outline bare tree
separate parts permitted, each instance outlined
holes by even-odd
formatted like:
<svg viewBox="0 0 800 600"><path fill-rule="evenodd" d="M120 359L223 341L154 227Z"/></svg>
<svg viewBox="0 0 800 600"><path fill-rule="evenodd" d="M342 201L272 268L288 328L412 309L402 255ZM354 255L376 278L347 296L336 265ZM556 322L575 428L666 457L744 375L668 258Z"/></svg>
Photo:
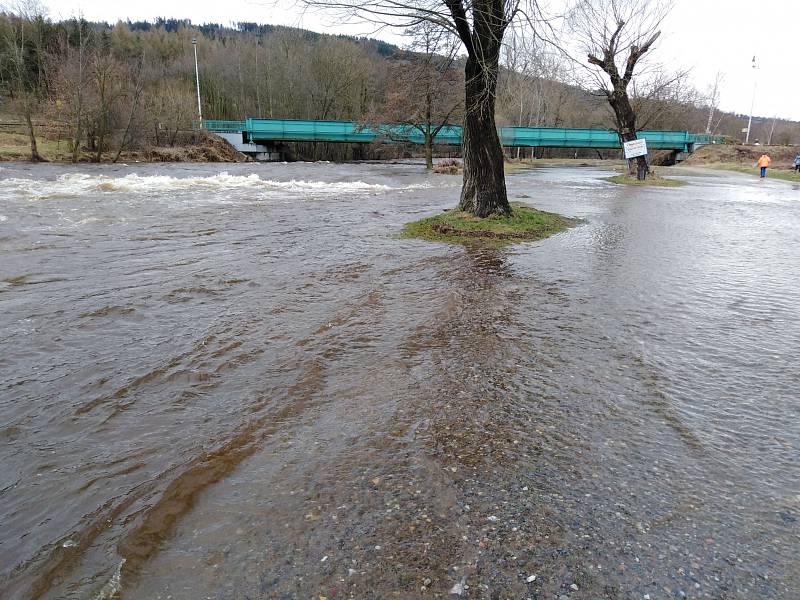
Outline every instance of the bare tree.
<svg viewBox="0 0 800 600"><path fill-rule="evenodd" d="M694 106L698 99L697 91L689 84L686 72L681 71L676 73L659 72L654 74L641 86L634 80L631 86L630 101L636 116L636 122L637 132L646 129L673 129L680 128L685 116L688 107Z"/></svg>
<svg viewBox="0 0 800 600"><path fill-rule="evenodd" d="M709 113L705 131L707 134L711 134L714 115L720 100L720 87L724 77L722 71L717 71L714 82L709 91L708 98Z"/></svg>
<svg viewBox="0 0 800 600"><path fill-rule="evenodd" d="M152 118L155 145L160 146L162 142L170 146L174 145L181 129L188 127L197 114L196 102L193 96L193 88L190 80L178 81L160 81L149 90L146 107L146 111ZM165 139L161 139L161 131L165 131Z"/></svg>
<svg viewBox="0 0 800 600"><path fill-rule="evenodd" d="M72 162L78 162L85 125L85 108L84 104L87 82L87 63L90 53L91 30L85 20L80 15L64 24L65 28L59 41L59 50L50 56L54 92L59 116L63 113L69 138Z"/></svg>
<svg viewBox="0 0 800 600"><path fill-rule="evenodd" d="M561 82L565 79L565 60L547 44L537 36L526 35L526 32L513 27L507 35L504 45L501 79L498 93L499 117L504 117L506 122L522 127L541 126L562 126L564 118L563 114L570 89ZM517 157L521 156L523 149L517 146Z"/></svg>
<svg viewBox="0 0 800 600"><path fill-rule="evenodd" d="M525 16L530 23L539 14L536 0L506 0L377 0L367 3L357 0L298 0L309 6L333 10L361 20L371 22L380 27L394 26L408 29L423 22L429 22L448 31L459 38L467 54L465 66L465 95L462 146L464 166L459 208L482 218L493 214L508 215L512 212L507 196L504 173L503 154L495 122L495 106L500 57L504 33L515 18Z"/></svg>
<svg viewBox="0 0 800 600"><path fill-rule="evenodd" d="M93 121L92 125L93 141L95 154L93 158L94 162L100 162L103 152L107 149L108 139L112 134L116 124L118 104L124 93L123 81L121 75L121 69L117 60L110 54L100 50L94 54L91 63L91 73L90 77L93 95Z"/></svg>
<svg viewBox="0 0 800 600"><path fill-rule="evenodd" d="M437 136L444 127L449 124L462 104L462 95L456 90L463 87L458 70L453 68L459 43L445 30L428 22L424 22L408 31L413 40L409 46L410 54L390 68L386 100L381 108L368 114L366 120L369 125L389 137L395 132L394 124L403 124L420 132L423 136L427 169L433 169L433 147Z"/></svg>
<svg viewBox="0 0 800 600"><path fill-rule="evenodd" d="M14 90L17 99L21 104L30 142L31 158L32 162L41 162L46 160L39 154L32 116L38 102L37 93L46 86L43 80L43 59L44 51L42 37L45 10L38 0L20 0L14 4L6 7L11 14L11 26L3 40L4 49L11 64Z"/></svg>
<svg viewBox="0 0 800 600"><path fill-rule="evenodd" d="M629 87L635 76L646 79L647 74L643 68L645 56L652 50L661 33L660 28L672 5L671 0L580 0L572 9L568 19L569 30L574 37L574 42L587 55L589 79L593 88L600 91L606 98L613 112L617 131L622 143L637 139L637 114L631 102ZM642 156L636 159L638 179L644 179L648 171L647 159ZM646 83L642 82L641 88L646 87Z"/></svg>
<svg viewBox="0 0 800 600"><path fill-rule="evenodd" d="M112 162L116 163L129 140L129 136L134 117L138 108L144 85L144 79L142 74L145 58L144 52L142 53L134 70L128 74L131 76L127 79L130 88L127 92L129 99L129 108L127 122L118 149Z"/></svg>

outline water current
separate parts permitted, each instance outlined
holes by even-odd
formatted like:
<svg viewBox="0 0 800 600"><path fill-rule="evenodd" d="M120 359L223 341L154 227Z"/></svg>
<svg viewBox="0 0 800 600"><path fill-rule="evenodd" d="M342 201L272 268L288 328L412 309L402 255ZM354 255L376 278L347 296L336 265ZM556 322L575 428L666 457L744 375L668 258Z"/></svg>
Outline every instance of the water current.
<svg viewBox="0 0 800 600"><path fill-rule="evenodd" d="M541 242L491 249L396 239L401 224L455 204L459 178L427 174L413 164L36 166L0 165L0 598L532 598L641 598L788 599L800 597L800 199L798 185L719 172L685 171L686 188L628 188L603 181L611 173L597 167L541 168L509 176L510 195L542 209L581 219L580 225Z"/></svg>

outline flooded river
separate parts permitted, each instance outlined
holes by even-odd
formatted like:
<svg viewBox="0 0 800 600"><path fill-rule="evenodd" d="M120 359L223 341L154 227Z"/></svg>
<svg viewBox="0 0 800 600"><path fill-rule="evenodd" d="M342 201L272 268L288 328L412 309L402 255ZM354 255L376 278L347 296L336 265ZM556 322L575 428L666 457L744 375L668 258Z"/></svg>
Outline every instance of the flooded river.
<svg viewBox="0 0 800 600"><path fill-rule="evenodd" d="M394 238L402 224L455 204L459 178L423 174L418 165L228 165L34 166L5 164L0 175L0 598L282 599L395 598L578 599L790 599L800 597L800 194L797 185L736 174L689 172L687 188L615 187L598 168L541 168L509 177L510 195L543 209L582 219L581 225L546 240L493 251Z"/></svg>

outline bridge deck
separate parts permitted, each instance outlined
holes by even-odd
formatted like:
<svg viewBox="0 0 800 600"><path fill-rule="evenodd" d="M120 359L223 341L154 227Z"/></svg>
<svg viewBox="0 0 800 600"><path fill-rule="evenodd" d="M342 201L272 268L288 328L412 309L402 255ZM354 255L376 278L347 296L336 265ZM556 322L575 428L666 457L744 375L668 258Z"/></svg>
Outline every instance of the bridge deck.
<svg viewBox="0 0 800 600"><path fill-rule="evenodd" d="M251 143L279 142L299 142L368 143L376 141L401 142L424 144L423 132L414 126L397 124L391 125L363 126L351 121L328 121L261 119L249 118L243 121L223 121L205 120L204 125L207 130L213 132L241 132L245 141ZM524 127L499 127L498 132L503 146L620 149L619 139L615 131L596 129L543 128ZM686 131L642 131L639 135L647 140L649 148L675 150L689 153L695 145L706 144L716 140L710 136L690 133ZM461 126L447 126L442 128L435 138L435 143L445 145L461 145Z"/></svg>

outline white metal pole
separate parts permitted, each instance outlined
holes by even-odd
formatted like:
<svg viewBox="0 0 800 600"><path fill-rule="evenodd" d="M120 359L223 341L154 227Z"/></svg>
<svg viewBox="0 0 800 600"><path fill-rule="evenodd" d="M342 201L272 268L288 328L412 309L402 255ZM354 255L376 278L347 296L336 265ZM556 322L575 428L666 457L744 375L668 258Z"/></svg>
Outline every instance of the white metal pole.
<svg viewBox="0 0 800 600"><path fill-rule="evenodd" d="M745 144L749 143L754 105L756 93L757 80L756 75L757 70L756 61L755 55L752 60L753 76L754 81L753 88L753 92L751 102L751 106L747 129Z"/></svg>
<svg viewBox="0 0 800 600"><path fill-rule="evenodd" d="M192 42L194 49L195 66L196 74L196 88L197 94L198 114L201 127L202 125L202 117L201 98L200 93L199 74L199 70L197 52L197 42L196 38L192 38Z"/></svg>

